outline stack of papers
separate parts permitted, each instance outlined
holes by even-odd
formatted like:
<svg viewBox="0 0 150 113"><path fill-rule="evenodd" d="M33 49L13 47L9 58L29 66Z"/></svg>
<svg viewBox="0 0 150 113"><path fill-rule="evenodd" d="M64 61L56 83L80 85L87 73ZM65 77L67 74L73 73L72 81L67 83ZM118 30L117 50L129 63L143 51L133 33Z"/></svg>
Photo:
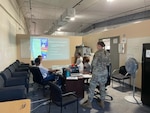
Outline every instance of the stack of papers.
<svg viewBox="0 0 150 113"><path fill-rule="evenodd" d="M71 73L71 76L74 77L78 77L84 75L81 73Z"/></svg>
<svg viewBox="0 0 150 113"><path fill-rule="evenodd" d="M82 74L83 78L91 78L93 76L90 74L83 74L83 76Z"/></svg>

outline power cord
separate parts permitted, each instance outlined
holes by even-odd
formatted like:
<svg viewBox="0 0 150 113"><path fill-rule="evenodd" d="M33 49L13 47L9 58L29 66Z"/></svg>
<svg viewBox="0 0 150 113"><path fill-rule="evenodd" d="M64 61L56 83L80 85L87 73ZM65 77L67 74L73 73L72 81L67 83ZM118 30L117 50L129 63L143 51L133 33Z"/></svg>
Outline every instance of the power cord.
<svg viewBox="0 0 150 113"><path fill-rule="evenodd" d="M35 107L36 108L31 109L31 113L32 112L42 106L49 104L51 102L50 99L44 99L40 100L32 102L30 103L32 104L44 101L47 101L45 102L44 102Z"/></svg>
<svg viewBox="0 0 150 113"><path fill-rule="evenodd" d="M31 104L38 103L39 102L51 100L48 98L46 99L42 99L31 102Z"/></svg>

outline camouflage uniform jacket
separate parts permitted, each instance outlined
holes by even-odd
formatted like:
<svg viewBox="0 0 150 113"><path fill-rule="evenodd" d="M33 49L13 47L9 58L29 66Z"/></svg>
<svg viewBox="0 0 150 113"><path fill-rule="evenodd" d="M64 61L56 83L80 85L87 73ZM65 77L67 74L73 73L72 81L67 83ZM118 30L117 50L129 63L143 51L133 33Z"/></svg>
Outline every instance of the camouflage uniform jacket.
<svg viewBox="0 0 150 113"><path fill-rule="evenodd" d="M98 74L103 73L103 71L107 70L107 65L109 65L110 61L109 53L103 49L101 50L96 51L96 53L94 55L91 66L92 68L92 74L95 75L100 75Z"/></svg>

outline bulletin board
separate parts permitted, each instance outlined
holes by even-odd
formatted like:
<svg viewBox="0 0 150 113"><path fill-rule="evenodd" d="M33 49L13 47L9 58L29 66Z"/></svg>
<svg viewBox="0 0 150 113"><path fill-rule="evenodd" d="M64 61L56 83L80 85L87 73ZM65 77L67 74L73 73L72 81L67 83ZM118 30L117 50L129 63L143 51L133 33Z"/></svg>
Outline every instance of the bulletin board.
<svg viewBox="0 0 150 113"><path fill-rule="evenodd" d="M143 43L150 43L150 37L142 37L144 38L141 37L139 38L131 38L127 39L127 44L126 42L127 46L126 47L127 59L131 57L135 58L140 64L142 61L142 55Z"/></svg>
<svg viewBox="0 0 150 113"><path fill-rule="evenodd" d="M20 39L21 51L21 58L30 58L31 55L29 54L31 54L30 49L30 43L29 39Z"/></svg>

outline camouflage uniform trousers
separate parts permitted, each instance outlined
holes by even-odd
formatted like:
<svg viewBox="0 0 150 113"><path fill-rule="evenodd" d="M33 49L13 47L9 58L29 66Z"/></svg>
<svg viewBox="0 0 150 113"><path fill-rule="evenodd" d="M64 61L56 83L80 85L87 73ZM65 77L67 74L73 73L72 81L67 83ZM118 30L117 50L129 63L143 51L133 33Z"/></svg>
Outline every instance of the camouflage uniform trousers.
<svg viewBox="0 0 150 113"><path fill-rule="evenodd" d="M95 88L99 85L100 97L103 102L105 99L106 92L105 91L105 85L107 81L108 73L108 71L106 70L102 72L96 75L97 74L93 74L91 79L89 89L88 98L91 103L94 97Z"/></svg>

